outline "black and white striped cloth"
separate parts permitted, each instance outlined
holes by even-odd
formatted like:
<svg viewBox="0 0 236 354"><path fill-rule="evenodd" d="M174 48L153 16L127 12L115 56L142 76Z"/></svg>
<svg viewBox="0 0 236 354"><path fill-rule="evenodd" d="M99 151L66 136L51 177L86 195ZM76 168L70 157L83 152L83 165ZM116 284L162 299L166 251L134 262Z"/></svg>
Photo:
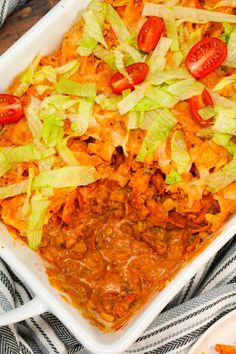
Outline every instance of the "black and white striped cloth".
<svg viewBox="0 0 236 354"><path fill-rule="evenodd" d="M135 343L124 354L167 354L187 354L192 345L207 328L224 315L236 308L236 236L225 245L209 263L198 272L159 316L155 320ZM0 354L89 354L55 316L49 313L42 315L17 324L0 328ZM8 311L29 301L33 296L31 290L21 281L15 275L4 262L0 259L0 312Z"/></svg>
<svg viewBox="0 0 236 354"><path fill-rule="evenodd" d="M0 28L3 23L8 15L12 13L16 8L25 4L27 0L0 0Z"/></svg>

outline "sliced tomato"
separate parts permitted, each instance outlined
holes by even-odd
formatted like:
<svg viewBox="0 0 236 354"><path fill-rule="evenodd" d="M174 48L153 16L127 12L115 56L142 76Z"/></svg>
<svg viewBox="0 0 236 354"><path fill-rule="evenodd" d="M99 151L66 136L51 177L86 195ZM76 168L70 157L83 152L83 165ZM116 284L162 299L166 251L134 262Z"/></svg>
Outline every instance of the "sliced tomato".
<svg viewBox="0 0 236 354"><path fill-rule="evenodd" d="M145 79L148 73L148 69L149 69L147 64L142 62L132 64L126 67L126 70L130 78L130 81L124 76L119 72L116 72L112 77L110 82L113 92L117 94L121 94L124 90L129 89L133 90L135 85L142 83Z"/></svg>
<svg viewBox="0 0 236 354"><path fill-rule="evenodd" d="M213 106L213 102L210 94L205 88L200 96L195 96L189 99L189 101L190 111L194 120L198 123L202 125L209 125L212 121L212 119L204 120L198 112L198 110L204 107L209 106Z"/></svg>
<svg viewBox="0 0 236 354"><path fill-rule="evenodd" d="M137 44L138 42L138 47L142 50L147 53L150 53L155 47L159 41L161 36L163 32L164 26L163 21L159 18L155 16L151 16L153 17L149 17L143 25L138 35Z"/></svg>
<svg viewBox="0 0 236 354"><path fill-rule="evenodd" d="M18 97L13 95L7 94L0 94L0 124L7 124L15 122L19 120L23 116L24 112L22 105L21 99Z"/></svg>
<svg viewBox="0 0 236 354"><path fill-rule="evenodd" d="M227 48L226 44L217 38L204 38L204 39L195 44L191 49L186 57L185 64L190 73L196 78L201 78L207 75L212 72L216 69L222 64L225 59L227 55Z"/></svg>

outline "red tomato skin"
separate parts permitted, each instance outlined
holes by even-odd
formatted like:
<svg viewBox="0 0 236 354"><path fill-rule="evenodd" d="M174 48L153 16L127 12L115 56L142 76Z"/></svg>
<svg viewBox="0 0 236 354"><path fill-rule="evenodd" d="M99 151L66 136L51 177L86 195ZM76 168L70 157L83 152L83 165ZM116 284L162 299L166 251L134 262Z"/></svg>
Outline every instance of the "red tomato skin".
<svg viewBox="0 0 236 354"><path fill-rule="evenodd" d="M139 32L137 42L140 49L147 53L150 53L156 46L159 41L161 36L163 32L164 26L163 21L159 18L155 16L150 16L143 25Z"/></svg>
<svg viewBox="0 0 236 354"><path fill-rule="evenodd" d="M194 96L188 100L189 104L190 111L193 118L196 122L200 124L205 126L209 125L212 121L212 119L205 120L203 119L202 118L198 112L198 110L206 106L213 106L213 102L210 94L205 88L202 93L202 95L198 96Z"/></svg>
<svg viewBox="0 0 236 354"><path fill-rule="evenodd" d="M227 48L226 44L217 38L212 37L210 38L205 38L200 41L193 46L189 52L185 60L185 64L190 73L197 79L201 78L207 75L217 69L224 61L227 55ZM205 61L203 61L204 55L205 57Z"/></svg>
<svg viewBox="0 0 236 354"><path fill-rule="evenodd" d="M9 124L17 121L23 117L24 113L23 107L22 106L22 102L20 98L16 96L8 94L0 94L0 124Z"/></svg>
<svg viewBox="0 0 236 354"><path fill-rule="evenodd" d="M142 62L138 62L140 63L135 63L130 65L126 67L126 70L133 82L129 82L127 78L123 76L120 72L116 72L112 77L110 82L113 92L119 95L125 90L129 89L134 90L134 85L136 85L142 83L145 79L148 73L149 68L147 64Z"/></svg>

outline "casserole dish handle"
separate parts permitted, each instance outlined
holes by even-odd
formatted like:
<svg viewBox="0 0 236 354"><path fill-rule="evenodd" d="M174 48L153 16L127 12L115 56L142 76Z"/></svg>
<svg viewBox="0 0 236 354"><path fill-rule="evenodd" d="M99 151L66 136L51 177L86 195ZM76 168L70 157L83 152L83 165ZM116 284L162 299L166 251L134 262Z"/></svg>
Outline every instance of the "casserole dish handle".
<svg viewBox="0 0 236 354"><path fill-rule="evenodd" d="M47 307L39 297L35 297L27 303L21 306L7 312L1 313L0 316L0 326L3 326L15 323L24 320L28 319L35 316L39 315L48 311Z"/></svg>

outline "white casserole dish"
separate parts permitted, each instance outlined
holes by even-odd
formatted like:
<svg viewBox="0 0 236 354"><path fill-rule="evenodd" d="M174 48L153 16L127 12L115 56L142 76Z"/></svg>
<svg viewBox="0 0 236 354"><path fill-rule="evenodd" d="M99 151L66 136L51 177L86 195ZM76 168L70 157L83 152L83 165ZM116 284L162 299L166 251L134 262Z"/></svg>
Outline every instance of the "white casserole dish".
<svg viewBox="0 0 236 354"><path fill-rule="evenodd" d="M90 351L97 354L118 354L123 352L135 341L166 305L195 273L203 265L233 236L236 230L236 217L232 217L230 221L225 225L222 231L208 247L205 251L181 271L169 285L159 294L140 312L133 318L125 328L113 334L103 334L82 317L78 311L63 300L58 292L50 286L45 273L45 267L39 256L28 248L20 241L13 240L4 225L0 224L0 255L9 265L32 289L36 296L34 300L19 308L5 314L0 314L0 326L12 323L49 311L55 314L84 346ZM0 57L0 67L1 73L0 92L4 92L16 75L29 65L37 53L41 50L46 54L50 52L58 46L65 31L70 28L81 12L87 6L88 0L63 0L55 7L24 36Z"/></svg>

